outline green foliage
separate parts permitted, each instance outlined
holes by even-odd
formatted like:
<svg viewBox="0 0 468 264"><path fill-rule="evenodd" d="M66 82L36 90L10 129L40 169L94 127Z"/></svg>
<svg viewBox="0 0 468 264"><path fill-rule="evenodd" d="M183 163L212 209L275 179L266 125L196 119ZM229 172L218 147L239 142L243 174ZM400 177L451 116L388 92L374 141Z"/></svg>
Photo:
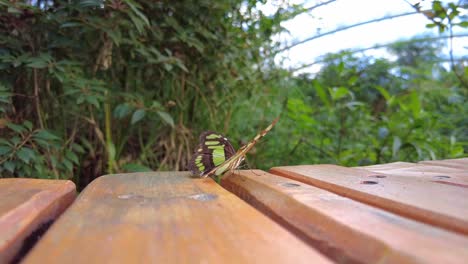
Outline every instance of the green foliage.
<svg viewBox="0 0 468 264"><path fill-rule="evenodd" d="M466 90L453 73L436 63L441 46L436 44L423 46L395 44L391 51L399 58L396 63L348 54L331 54L318 76L295 76L275 66L273 57L279 45L270 39L283 29L281 23L305 11L301 6L280 6L274 14L267 16L256 8L260 1L225 0L213 1L88 0L84 1L14 1L0 0L0 172L2 177L27 177L73 179L81 188L98 176L108 173L160 170L184 170L201 131L214 130L228 135L235 145L244 144L282 112L279 124L247 156L251 167L265 168L290 164L337 163L347 165L367 164L403 160L459 157L466 155L468 142ZM444 13L449 17L458 15L450 5L440 12L434 5L435 12Z"/></svg>
<svg viewBox="0 0 468 264"><path fill-rule="evenodd" d="M432 22L426 25L427 28L438 28L439 32L442 33L448 29L452 30L451 27L457 27L468 28L468 22L462 19L461 18L458 22L457 17L458 19L463 8L466 8L466 3L465 6L460 6L464 2L462 1L444 3L441 1L435 0L437 1L432 1L432 10L424 12L424 15ZM416 9L420 11L420 5L419 3L415 5Z"/></svg>
<svg viewBox="0 0 468 264"><path fill-rule="evenodd" d="M282 30L280 21L300 12L300 7L289 9L279 8L276 14L266 16L256 8L257 2L231 1L104 1L100 0L78 1L12 1L0 0L0 70L2 124L10 129L1 131L2 144L0 150L2 162L0 168L8 173L2 176L31 177L48 177L73 179L83 186L97 176L108 173L154 169L165 170L184 170L199 132L208 129L228 131L232 117L237 116L239 107L246 108L240 111L257 111L259 116L244 119L241 123L259 123L260 119L269 119L278 114L279 108L269 113L268 109L260 110L252 102L263 104L271 100L257 95L262 92L268 92L264 70L274 63L268 58L272 45L271 36Z"/></svg>
<svg viewBox="0 0 468 264"><path fill-rule="evenodd" d="M468 107L466 103L467 92L454 76L453 72L448 72L435 61L441 46L433 43L421 43L405 46L397 44L389 49L393 50L397 47L397 58L395 63L382 59L377 60L367 57L360 57L346 53L330 55L321 71L313 78L306 76L299 77L294 80L296 88L289 96L287 104L287 119L283 118L280 128L276 129L276 137L286 141L277 140L272 143L270 157L282 155L282 162L265 160L267 168L279 164L293 164L330 163L351 166L384 163L395 161L416 161L428 159L456 158L466 156L468 148Z"/></svg>

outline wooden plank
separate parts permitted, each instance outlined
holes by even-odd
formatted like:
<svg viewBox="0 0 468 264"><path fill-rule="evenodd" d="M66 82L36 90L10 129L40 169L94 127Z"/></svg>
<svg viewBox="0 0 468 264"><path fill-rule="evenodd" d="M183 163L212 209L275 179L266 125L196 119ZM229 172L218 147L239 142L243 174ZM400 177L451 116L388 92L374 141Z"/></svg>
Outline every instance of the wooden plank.
<svg viewBox="0 0 468 264"><path fill-rule="evenodd" d="M437 182L423 181L416 177L398 177L387 174L379 175L363 169L347 168L334 165L305 165L301 166L278 167L270 169L271 173L309 184L361 202L366 203L403 216L460 233L468 235L468 190L463 183L443 184Z"/></svg>
<svg viewBox="0 0 468 264"><path fill-rule="evenodd" d="M457 159L437 160L426 161L422 161L418 163L425 164L429 164L433 165L449 167L461 169L466 170L468 170L468 158L461 158Z"/></svg>
<svg viewBox="0 0 468 264"><path fill-rule="evenodd" d="M46 230L53 220L57 218L73 201L76 195L75 186L71 181L57 180L29 179L15 178L0 179L0 263L17 262L34 243L40 233Z"/></svg>
<svg viewBox="0 0 468 264"><path fill-rule="evenodd" d="M364 166L354 167L356 168L360 168L369 170L373 171L384 170L395 169L399 169L403 168L412 167L416 165L415 163L405 162L394 162L392 163L380 164Z"/></svg>
<svg viewBox="0 0 468 264"><path fill-rule="evenodd" d="M307 241L337 262L384 263L462 263L468 261L468 237L405 218L385 211L297 181L256 170L254 171L239 171L223 179L222 185L274 219Z"/></svg>
<svg viewBox="0 0 468 264"><path fill-rule="evenodd" d="M416 177L422 180L435 183L443 183L457 185L465 185L468 189L468 170L465 170L451 167L437 166L429 164L413 164L412 166L398 167L357 167L376 173L376 175L383 174L391 175L393 177L399 176L404 177Z"/></svg>
<svg viewBox="0 0 468 264"><path fill-rule="evenodd" d="M184 172L152 172L144 173L122 174L103 176L92 182L83 192L72 206L54 225L27 257L23 263L246 263L250 262L269 263L329 263L328 259L273 221L218 185L211 179L194 179Z"/></svg>

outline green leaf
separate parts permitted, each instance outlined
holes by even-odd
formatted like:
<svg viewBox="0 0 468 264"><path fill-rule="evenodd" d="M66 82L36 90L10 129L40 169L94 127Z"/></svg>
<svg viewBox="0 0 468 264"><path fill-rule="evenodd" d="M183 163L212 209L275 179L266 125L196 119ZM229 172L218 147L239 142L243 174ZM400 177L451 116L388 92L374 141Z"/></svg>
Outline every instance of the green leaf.
<svg viewBox="0 0 468 264"><path fill-rule="evenodd" d="M125 117L131 112L132 108L128 103L125 103L117 105L115 109L114 110L113 114L115 118L121 119Z"/></svg>
<svg viewBox="0 0 468 264"><path fill-rule="evenodd" d="M166 112L161 111L157 111L157 112L162 119L168 124L172 127L174 127L174 121L172 117Z"/></svg>
<svg viewBox="0 0 468 264"><path fill-rule="evenodd" d="M24 163L29 164L30 160L35 158L35 152L31 149L27 147L22 147L17 153L16 151L16 156L24 162Z"/></svg>
<svg viewBox="0 0 468 264"><path fill-rule="evenodd" d="M144 21L144 22L147 26L151 26L150 25L148 18L139 10L138 10L137 6L131 1L129 0L124 1L127 3L135 14L140 17L140 19Z"/></svg>
<svg viewBox="0 0 468 264"><path fill-rule="evenodd" d="M448 16L450 20L453 20L458 14L459 16L459 14L458 10L454 9L456 10L452 10L452 12L450 12Z"/></svg>
<svg viewBox="0 0 468 264"><path fill-rule="evenodd" d="M136 123L142 119L143 119L146 113L147 112L143 109L139 109L135 111L132 116L131 120L131 124L135 124Z"/></svg>
<svg viewBox="0 0 468 264"><path fill-rule="evenodd" d="M444 31L448 28L443 24L440 24L439 27L439 33L441 33L446 32Z"/></svg>
<svg viewBox="0 0 468 264"><path fill-rule="evenodd" d="M7 123L7 127L16 132L19 133L25 132L27 130L21 125L16 124L9 122L11 123Z"/></svg>
<svg viewBox="0 0 468 264"><path fill-rule="evenodd" d="M156 101L153 101L151 105L151 108L154 109L159 109L163 108L160 102Z"/></svg>
<svg viewBox="0 0 468 264"><path fill-rule="evenodd" d="M71 162L67 159L63 159L62 163L64 166L68 171L72 171L73 170L73 166L72 162Z"/></svg>
<svg viewBox="0 0 468 264"><path fill-rule="evenodd" d="M81 95L77 97L76 102L78 105L82 104L84 102L85 98L85 97Z"/></svg>
<svg viewBox="0 0 468 264"><path fill-rule="evenodd" d="M11 96L14 94L8 91L2 91L4 90L0 91L0 97L7 98L11 97Z"/></svg>
<svg viewBox="0 0 468 264"><path fill-rule="evenodd" d="M24 13L20 10L16 8L12 7L8 7L7 10L8 13L17 14L21 14Z"/></svg>
<svg viewBox="0 0 468 264"><path fill-rule="evenodd" d="M10 141L14 144L12 145L17 145L21 142L21 138L17 136L15 136L10 139Z"/></svg>
<svg viewBox="0 0 468 264"><path fill-rule="evenodd" d="M460 25L458 26L465 28L467 28L468 26L468 21L463 21L457 24Z"/></svg>
<svg viewBox="0 0 468 264"><path fill-rule="evenodd" d="M334 88L330 90L330 94L333 100L338 100L344 97L349 94L349 90L347 88L343 87L338 87L340 88Z"/></svg>
<svg viewBox="0 0 468 264"><path fill-rule="evenodd" d="M34 138L34 142L38 144L40 146L44 148L49 149L52 145L51 146L51 141L44 140L39 138Z"/></svg>
<svg viewBox="0 0 468 264"><path fill-rule="evenodd" d="M52 156L51 155L50 160L52 167L56 168L58 163L57 160L58 159L54 156Z"/></svg>
<svg viewBox="0 0 468 264"><path fill-rule="evenodd" d="M421 110L421 104L418 95L416 91L413 91L410 95L410 108L413 113L413 116L417 118L418 117L419 117Z"/></svg>
<svg viewBox="0 0 468 264"><path fill-rule="evenodd" d="M130 7L133 12L133 15L132 13L128 13L128 15L131 21L132 21L136 28L139 33L143 33L144 31L144 26L141 22L141 21L147 26L151 25L150 24L148 19L143 13L139 11L137 6L131 1L129 0L125 0L126 4Z"/></svg>
<svg viewBox="0 0 468 264"><path fill-rule="evenodd" d="M385 99L386 101L390 100L391 97L388 91L384 88L380 86L379 86L374 87L378 90Z"/></svg>
<svg viewBox="0 0 468 264"><path fill-rule="evenodd" d="M441 2L442 1L433 1L432 5L432 9L435 11L437 12L435 13L441 12L445 12L445 10L442 5Z"/></svg>
<svg viewBox="0 0 468 264"><path fill-rule="evenodd" d="M57 141L61 139L57 136L48 131L43 129L44 130L40 130L33 135L33 138L37 138L45 140Z"/></svg>
<svg viewBox="0 0 468 264"><path fill-rule="evenodd" d="M78 144L74 143L71 144L71 145L74 150L79 153L84 153L85 151L83 147Z"/></svg>
<svg viewBox="0 0 468 264"><path fill-rule="evenodd" d="M126 171L129 172L148 172L152 171L151 168L145 166L140 164L134 163L128 163L121 167Z"/></svg>
<svg viewBox="0 0 468 264"><path fill-rule="evenodd" d="M6 154L11 151L11 147L7 146L0 146L0 156L4 156Z"/></svg>
<svg viewBox="0 0 468 264"><path fill-rule="evenodd" d="M32 61L26 65L27 67L39 69L46 68L48 66L48 62L46 61L40 60L42 59L35 59L37 58L29 60Z"/></svg>
<svg viewBox="0 0 468 264"><path fill-rule="evenodd" d="M317 94L323 103L328 107L332 106L331 105L331 103L325 90L319 82L314 82L314 86L316 90Z"/></svg>
<svg viewBox="0 0 468 264"><path fill-rule="evenodd" d="M103 4L102 1L103 0L80 0L82 1L78 1L80 7L99 7Z"/></svg>
<svg viewBox="0 0 468 264"><path fill-rule="evenodd" d="M23 126L24 126L30 131L32 130L33 124L29 121L27 120L23 122Z"/></svg>
<svg viewBox="0 0 468 264"><path fill-rule="evenodd" d="M460 145L458 146L452 147L450 151L450 155L453 157L463 157L464 153L464 149L462 145Z"/></svg>
<svg viewBox="0 0 468 264"><path fill-rule="evenodd" d="M8 161L4 163L3 166L3 167L11 173L14 173L16 167L16 163L12 161Z"/></svg>
<svg viewBox="0 0 468 264"><path fill-rule="evenodd" d="M13 144L7 140L3 138L0 138L0 144L4 145L13 146Z"/></svg>
<svg viewBox="0 0 468 264"><path fill-rule="evenodd" d="M188 74L189 71L184 64L184 63L179 60L176 62L176 64L177 66L185 72L187 72Z"/></svg>
<svg viewBox="0 0 468 264"><path fill-rule="evenodd" d="M98 109L100 108L99 102L97 97L95 96L87 96L86 99L86 101L94 106Z"/></svg>
<svg viewBox="0 0 468 264"><path fill-rule="evenodd" d="M78 165L79 164L79 160L77 155L73 152L67 149L65 152L65 157L70 160L74 163Z"/></svg>
<svg viewBox="0 0 468 264"><path fill-rule="evenodd" d="M68 22L61 24L60 27L61 28L75 27L82 26L82 23L76 22Z"/></svg>

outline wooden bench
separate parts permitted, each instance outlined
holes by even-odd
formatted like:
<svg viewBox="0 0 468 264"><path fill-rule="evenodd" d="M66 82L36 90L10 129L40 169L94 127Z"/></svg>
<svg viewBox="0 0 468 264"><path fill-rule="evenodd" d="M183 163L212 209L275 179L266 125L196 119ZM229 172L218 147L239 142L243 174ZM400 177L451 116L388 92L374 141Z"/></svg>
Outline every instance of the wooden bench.
<svg viewBox="0 0 468 264"><path fill-rule="evenodd" d="M271 168L268 172L257 170L235 171L223 179L220 187L212 179L194 179L186 172L158 172L106 175L95 180L75 199L75 187L70 181L23 179L0 179L0 263L18 262L27 263L468 263L468 158L451 160L427 161L416 163L397 162L388 164L349 168L332 165L306 165Z"/></svg>

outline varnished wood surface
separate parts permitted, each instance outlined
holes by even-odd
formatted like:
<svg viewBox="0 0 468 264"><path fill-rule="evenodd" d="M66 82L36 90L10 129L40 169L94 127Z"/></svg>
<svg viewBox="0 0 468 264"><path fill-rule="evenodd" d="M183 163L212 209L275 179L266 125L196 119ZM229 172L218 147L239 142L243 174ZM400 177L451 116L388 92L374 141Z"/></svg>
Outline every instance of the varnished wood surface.
<svg viewBox="0 0 468 264"><path fill-rule="evenodd" d="M442 160L422 161L418 163L424 164L428 164L442 166L456 168L466 170L464 171L468 170L468 158L462 158L458 159L450 159Z"/></svg>
<svg viewBox="0 0 468 264"><path fill-rule="evenodd" d="M94 181L82 192L77 200L50 229L27 257L23 263L220 263L329 263L328 259L273 221L234 195L223 189L210 179L190 179L186 173L155 172L104 176Z"/></svg>
<svg viewBox="0 0 468 264"><path fill-rule="evenodd" d="M16 178L12 179L0 179L0 263L7 263L13 260L18 260L22 251L28 246L25 240L33 235L34 232L43 225L47 225L61 214L72 202L76 195L75 186L71 181L57 180L25 179Z"/></svg>
<svg viewBox="0 0 468 264"><path fill-rule="evenodd" d="M320 248L323 252L338 262L387 263L464 263L468 258L468 237L397 215L307 184L257 170L235 171L237 172L223 179L222 185L274 219L316 248Z"/></svg>
<svg viewBox="0 0 468 264"><path fill-rule="evenodd" d="M435 179L433 174L425 176L420 174L416 176L398 174L386 173L378 173L360 168L349 168L332 165L303 165L301 166L278 167L270 169L271 173L295 180L365 203L405 217L466 235L468 235L468 189L465 182L461 180L463 172L448 174L444 171L445 176L452 175L451 179Z"/></svg>
<svg viewBox="0 0 468 264"><path fill-rule="evenodd" d="M393 163L361 167L355 167L374 172L377 174L382 173L393 176L410 177L414 177L427 182L444 182L448 184L453 183L455 186L458 185L468 184L468 168L463 170L462 166L444 166L441 160L437 165L429 162L419 163L399 163L401 162Z"/></svg>

